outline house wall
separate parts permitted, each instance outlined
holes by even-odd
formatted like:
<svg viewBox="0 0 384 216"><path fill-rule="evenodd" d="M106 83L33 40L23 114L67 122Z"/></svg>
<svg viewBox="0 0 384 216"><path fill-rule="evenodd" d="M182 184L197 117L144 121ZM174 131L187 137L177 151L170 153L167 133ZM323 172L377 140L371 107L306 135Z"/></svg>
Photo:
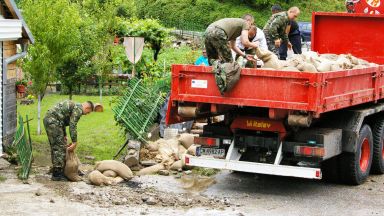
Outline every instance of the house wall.
<svg viewBox="0 0 384 216"><path fill-rule="evenodd" d="M0 155L2 155L3 151L3 141L2 137L3 133L3 118L2 105L3 97L2 88L0 87ZM2 41L0 41L0 86L3 86L2 85L2 77L3 73L2 72L3 68L2 66L3 62L2 55L3 57L2 50Z"/></svg>
<svg viewBox="0 0 384 216"><path fill-rule="evenodd" d="M6 82L3 82L4 99L3 110L3 136L4 146L10 145L13 141L16 130L17 122L17 111L16 90L15 86L16 78L16 61L7 65L7 69L6 73L7 77ZM15 41L4 41L3 44L3 58L7 58L12 56L17 53L17 46Z"/></svg>

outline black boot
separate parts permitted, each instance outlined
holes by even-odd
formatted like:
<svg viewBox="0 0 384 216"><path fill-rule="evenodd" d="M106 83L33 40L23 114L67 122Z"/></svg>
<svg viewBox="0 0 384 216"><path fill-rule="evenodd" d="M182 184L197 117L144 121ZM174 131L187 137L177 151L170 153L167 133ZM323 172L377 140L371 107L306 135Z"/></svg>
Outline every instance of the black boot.
<svg viewBox="0 0 384 216"><path fill-rule="evenodd" d="M56 181L65 181L69 180L65 177L63 170L64 169L58 168L53 168L52 173L52 175L51 180Z"/></svg>

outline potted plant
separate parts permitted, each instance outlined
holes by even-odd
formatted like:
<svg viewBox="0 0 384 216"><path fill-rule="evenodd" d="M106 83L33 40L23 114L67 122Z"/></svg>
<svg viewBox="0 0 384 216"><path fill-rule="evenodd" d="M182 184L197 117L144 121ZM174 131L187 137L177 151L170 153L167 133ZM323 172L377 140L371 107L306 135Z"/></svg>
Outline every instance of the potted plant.
<svg viewBox="0 0 384 216"><path fill-rule="evenodd" d="M27 80L23 79L21 80L16 81L16 89L18 93L24 93L26 92Z"/></svg>

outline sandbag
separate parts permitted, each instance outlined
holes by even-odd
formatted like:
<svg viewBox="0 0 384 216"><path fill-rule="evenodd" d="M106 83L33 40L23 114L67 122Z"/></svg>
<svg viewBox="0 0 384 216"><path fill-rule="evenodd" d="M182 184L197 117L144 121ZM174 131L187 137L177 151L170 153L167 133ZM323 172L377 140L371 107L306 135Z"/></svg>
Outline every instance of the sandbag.
<svg viewBox="0 0 384 216"><path fill-rule="evenodd" d="M103 172L107 170L111 170L117 173L118 175L126 180L129 180L133 178L133 174L129 167L123 163L118 161L112 160L103 160L105 161L100 161L96 163L95 169L96 169L101 172Z"/></svg>
<svg viewBox="0 0 384 216"><path fill-rule="evenodd" d="M178 158L179 160L180 158L180 156L186 153L187 153L187 149L182 145L179 145Z"/></svg>
<svg viewBox="0 0 384 216"><path fill-rule="evenodd" d="M66 162L64 170L64 175L71 181L76 182L81 180L81 178L78 174L78 168L80 164L79 160L77 156L74 151L68 151L67 149L66 156Z"/></svg>
<svg viewBox="0 0 384 216"><path fill-rule="evenodd" d="M328 53L324 54L321 54L320 57L326 59L333 61L336 61L338 59L338 55L337 54L333 54Z"/></svg>
<svg viewBox="0 0 384 216"><path fill-rule="evenodd" d="M197 152L196 153L197 149L197 145L193 145L189 147L188 150L188 154L193 155L191 156L196 156Z"/></svg>
<svg viewBox="0 0 384 216"><path fill-rule="evenodd" d="M320 72L322 72L331 71L331 67L333 63L331 62L324 62L320 63L318 67L316 69Z"/></svg>
<svg viewBox="0 0 384 216"><path fill-rule="evenodd" d="M313 59L317 60L319 57L318 53L313 51L309 51L302 54L306 59L314 58Z"/></svg>
<svg viewBox="0 0 384 216"><path fill-rule="evenodd" d="M119 184L120 183L124 181L124 179L122 177L118 176L114 178L113 181L113 185Z"/></svg>
<svg viewBox="0 0 384 216"><path fill-rule="evenodd" d="M356 65L352 68L355 69L362 69L367 67L363 65L362 65Z"/></svg>
<svg viewBox="0 0 384 216"><path fill-rule="evenodd" d="M107 170L103 172L103 175L107 177L113 177L114 178L118 176L116 172L111 170Z"/></svg>
<svg viewBox="0 0 384 216"><path fill-rule="evenodd" d="M179 160L175 162L171 165L170 169L173 170L177 171L183 168L183 161L181 160Z"/></svg>
<svg viewBox="0 0 384 216"><path fill-rule="evenodd" d="M177 154L179 149L178 147L179 145L179 140L175 138L173 139L166 140L162 139L158 140L159 146L159 154L170 157L174 154Z"/></svg>
<svg viewBox="0 0 384 216"><path fill-rule="evenodd" d="M332 64L331 67L331 71L339 71L343 69L337 64Z"/></svg>
<svg viewBox="0 0 384 216"><path fill-rule="evenodd" d="M148 167L145 168L140 170L137 174L138 176L154 174L160 171L161 170L165 169L165 168L164 164L160 163L161 164L158 164Z"/></svg>
<svg viewBox="0 0 384 216"><path fill-rule="evenodd" d="M297 67L300 71L307 72L318 72L315 66L311 64L306 62L301 62L303 63L300 63Z"/></svg>
<svg viewBox="0 0 384 216"><path fill-rule="evenodd" d="M88 176L88 178L91 183L92 184L97 186L108 185L114 184L114 178L110 177L107 177L103 175L100 171L96 170L93 170Z"/></svg>
<svg viewBox="0 0 384 216"><path fill-rule="evenodd" d="M300 70L298 68L294 67L285 67L280 70L284 71L288 71L299 72Z"/></svg>
<svg viewBox="0 0 384 216"><path fill-rule="evenodd" d="M183 145L187 150L194 142L194 137L196 137L192 134L184 133L183 134L182 133L178 139L182 146Z"/></svg>
<svg viewBox="0 0 384 216"><path fill-rule="evenodd" d="M273 53L269 54L268 52L268 57L264 57L264 55L262 58L258 57L264 62L263 68L272 68L277 70L283 68L283 66L282 64L276 55Z"/></svg>
<svg viewBox="0 0 384 216"><path fill-rule="evenodd" d="M258 58L259 59L263 61L264 62L271 60L269 59L275 54L273 53L272 52L268 50L264 50L258 47L255 49L255 53L257 58L254 58L256 59Z"/></svg>

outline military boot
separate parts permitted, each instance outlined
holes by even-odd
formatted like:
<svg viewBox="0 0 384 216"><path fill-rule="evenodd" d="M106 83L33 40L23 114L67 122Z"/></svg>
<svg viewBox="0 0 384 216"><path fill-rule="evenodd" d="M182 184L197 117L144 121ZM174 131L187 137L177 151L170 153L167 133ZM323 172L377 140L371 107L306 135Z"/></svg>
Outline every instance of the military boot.
<svg viewBox="0 0 384 216"><path fill-rule="evenodd" d="M68 180L65 176L62 168L53 168L52 171L52 175L51 180L56 181L66 181Z"/></svg>

